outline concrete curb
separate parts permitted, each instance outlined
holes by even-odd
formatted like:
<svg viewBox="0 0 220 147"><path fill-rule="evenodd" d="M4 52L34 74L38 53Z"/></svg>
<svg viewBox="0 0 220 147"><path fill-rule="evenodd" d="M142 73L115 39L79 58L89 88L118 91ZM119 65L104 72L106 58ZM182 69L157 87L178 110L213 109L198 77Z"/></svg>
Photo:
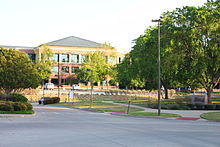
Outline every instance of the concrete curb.
<svg viewBox="0 0 220 147"><path fill-rule="evenodd" d="M0 117L31 117L36 116L36 112L33 114L0 114Z"/></svg>

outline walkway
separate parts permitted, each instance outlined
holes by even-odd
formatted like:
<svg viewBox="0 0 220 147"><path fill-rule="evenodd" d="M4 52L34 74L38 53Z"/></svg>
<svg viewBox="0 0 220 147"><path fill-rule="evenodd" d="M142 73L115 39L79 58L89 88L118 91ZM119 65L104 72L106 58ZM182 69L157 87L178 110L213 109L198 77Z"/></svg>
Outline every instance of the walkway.
<svg viewBox="0 0 220 147"><path fill-rule="evenodd" d="M193 120L205 120L201 118L200 119L200 115L204 113L211 112L220 112L220 111L216 110L211 110L213 111L209 110L166 110L162 109L161 112L162 113L173 113L178 114L182 116L182 118L178 118L178 119L182 119L186 120L184 119L188 120L186 119ZM135 105L132 105L131 103L130 107L138 108L143 109L145 110L141 111L138 112L158 112L158 109L155 109L143 107ZM106 102L108 101L105 102L115 104L126 106L128 106L128 104L116 103L115 103L111 101Z"/></svg>

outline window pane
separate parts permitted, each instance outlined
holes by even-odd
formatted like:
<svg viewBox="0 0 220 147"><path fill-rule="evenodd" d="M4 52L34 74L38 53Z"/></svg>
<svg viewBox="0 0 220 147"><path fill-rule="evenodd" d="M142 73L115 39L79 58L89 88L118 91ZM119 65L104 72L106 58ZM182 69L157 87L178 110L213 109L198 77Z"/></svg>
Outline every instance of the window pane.
<svg viewBox="0 0 220 147"><path fill-rule="evenodd" d="M62 72L65 73L69 73L69 67L67 66L63 66L62 68Z"/></svg>
<svg viewBox="0 0 220 147"><path fill-rule="evenodd" d="M36 54L28 54L29 59L33 62L35 62L36 58Z"/></svg>
<svg viewBox="0 0 220 147"><path fill-rule="evenodd" d="M81 55L81 63L84 63L86 58L86 55Z"/></svg>
<svg viewBox="0 0 220 147"><path fill-rule="evenodd" d="M52 71L53 73L58 72L58 66L52 66Z"/></svg>
<svg viewBox="0 0 220 147"><path fill-rule="evenodd" d="M110 55L108 62L110 64L114 64L115 57L111 56Z"/></svg>
<svg viewBox="0 0 220 147"><path fill-rule="evenodd" d="M67 54L62 54L61 57L61 62L69 62L69 55Z"/></svg>
<svg viewBox="0 0 220 147"><path fill-rule="evenodd" d="M72 67L71 69L73 70L70 72L75 73L76 73L76 71L80 68L78 67Z"/></svg>
<svg viewBox="0 0 220 147"><path fill-rule="evenodd" d="M58 59L59 55L58 54L54 54L52 58L53 63L54 62L58 62Z"/></svg>
<svg viewBox="0 0 220 147"><path fill-rule="evenodd" d="M79 55L72 54L71 57L71 62L74 63L79 63Z"/></svg>

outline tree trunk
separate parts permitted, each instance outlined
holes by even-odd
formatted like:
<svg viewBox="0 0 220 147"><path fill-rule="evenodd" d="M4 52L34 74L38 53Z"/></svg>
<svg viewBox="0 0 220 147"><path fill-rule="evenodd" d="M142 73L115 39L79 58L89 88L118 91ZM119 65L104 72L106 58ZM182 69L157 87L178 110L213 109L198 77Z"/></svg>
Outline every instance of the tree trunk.
<svg viewBox="0 0 220 147"><path fill-rule="evenodd" d="M208 88L206 89L207 95L207 101L205 102L210 103L211 94L213 89L212 88Z"/></svg>
<svg viewBox="0 0 220 147"><path fill-rule="evenodd" d="M168 96L168 88L164 87L165 93L165 99L166 99L170 98Z"/></svg>

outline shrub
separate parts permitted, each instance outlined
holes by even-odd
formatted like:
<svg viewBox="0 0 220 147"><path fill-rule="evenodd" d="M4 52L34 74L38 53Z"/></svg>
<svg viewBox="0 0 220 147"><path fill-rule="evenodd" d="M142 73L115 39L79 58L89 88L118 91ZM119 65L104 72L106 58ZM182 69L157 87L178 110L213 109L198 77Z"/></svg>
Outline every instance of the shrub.
<svg viewBox="0 0 220 147"><path fill-rule="evenodd" d="M203 103L196 103L195 106L196 110L204 110L205 106Z"/></svg>
<svg viewBox="0 0 220 147"><path fill-rule="evenodd" d="M209 104L205 105L205 110L215 110L216 106L215 104Z"/></svg>
<svg viewBox="0 0 220 147"><path fill-rule="evenodd" d="M13 98L13 102L27 102L28 100L26 97L21 94L16 93L12 93L14 94L11 94L14 99Z"/></svg>
<svg viewBox="0 0 220 147"><path fill-rule="evenodd" d="M14 111L22 111L22 109L19 103L20 102L15 102L17 103L13 103Z"/></svg>
<svg viewBox="0 0 220 147"><path fill-rule="evenodd" d="M24 103L19 103L20 107L21 107L21 111L26 111L28 108L26 104Z"/></svg>
<svg viewBox="0 0 220 147"><path fill-rule="evenodd" d="M27 106L27 110L32 110L33 108L33 106L29 103L23 103Z"/></svg>
<svg viewBox="0 0 220 147"><path fill-rule="evenodd" d="M0 111L13 111L14 109L13 105L10 103L5 103L7 102L4 103L0 103Z"/></svg>
<svg viewBox="0 0 220 147"><path fill-rule="evenodd" d="M12 95L6 94L0 94L0 100L7 101L13 101L13 99L14 99Z"/></svg>
<svg viewBox="0 0 220 147"><path fill-rule="evenodd" d="M220 104L216 104L216 110L220 110Z"/></svg>

